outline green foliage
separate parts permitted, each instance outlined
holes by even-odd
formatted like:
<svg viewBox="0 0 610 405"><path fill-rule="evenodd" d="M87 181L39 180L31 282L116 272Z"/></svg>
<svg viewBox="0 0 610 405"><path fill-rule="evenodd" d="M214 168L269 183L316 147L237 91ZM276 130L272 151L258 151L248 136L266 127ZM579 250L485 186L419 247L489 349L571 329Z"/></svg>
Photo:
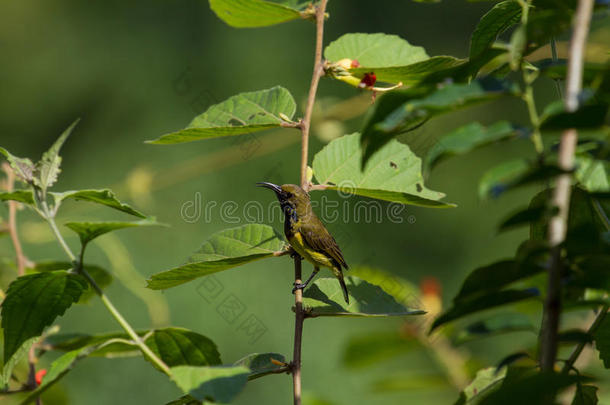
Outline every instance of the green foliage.
<svg viewBox="0 0 610 405"><path fill-rule="evenodd" d="M164 135L158 139L148 142L154 144L173 144L220 137L245 134L278 127L284 124L290 124L296 110L296 104L291 94L284 88L278 86L271 89L239 94L209 108L202 114L194 118L187 128L179 131Z"/></svg>
<svg viewBox="0 0 610 405"><path fill-rule="evenodd" d="M577 384L577 389L571 405L597 405L598 402L597 395L598 388L594 386L590 385Z"/></svg>
<svg viewBox="0 0 610 405"><path fill-rule="evenodd" d="M148 280L147 287L156 290L165 289L179 285L203 276L226 270L253 261L273 256L275 252L281 251L284 247L284 243L281 238L271 226L256 224L249 224L240 227L228 229L212 235L193 256L189 257L189 263L154 275Z"/></svg>
<svg viewBox="0 0 610 405"><path fill-rule="evenodd" d="M30 159L26 158L21 158L13 155L8 151L0 146L0 153L4 155L14 172L17 178L22 181L26 183L33 183L35 174L35 165Z"/></svg>
<svg viewBox="0 0 610 405"><path fill-rule="evenodd" d="M499 370L494 367L489 367L478 371L472 382L461 392L458 400L455 405L478 404L484 398L500 386L506 375L506 367Z"/></svg>
<svg viewBox="0 0 610 405"><path fill-rule="evenodd" d="M53 271L22 276L11 283L2 304L2 327L4 331L4 358L9 360L24 342L33 337L39 336L45 327L51 325L57 316L62 315L73 303L77 302L82 294L87 288L87 283L81 276L61 271Z"/></svg>
<svg viewBox="0 0 610 405"><path fill-rule="evenodd" d="M73 124L64 131L48 151L43 154L41 159L36 166L36 175L33 182L44 192L56 182L60 171L60 167L62 158L58 155L61 148L74 128L77 124L79 120L76 120Z"/></svg>
<svg viewBox="0 0 610 405"><path fill-rule="evenodd" d="M211 340L204 336L186 329L178 328L156 329L145 341L152 351L156 354L170 367L182 365L197 366L213 366L221 364L220 355L215 343Z"/></svg>
<svg viewBox="0 0 610 405"><path fill-rule="evenodd" d="M275 373L279 370L286 370L286 368L277 363L282 363L287 364L286 358L282 355L277 353L253 353L235 362L233 366L243 366L250 369L250 374L247 379L251 380L271 374Z"/></svg>
<svg viewBox="0 0 610 405"><path fill-rule="evenodd" d="M82 245L85 246L94 239L106 233L121 229L133 227L161 225L151 218L134 222L112 222L108 221L102 222L69 222L64 225L78 234Z"/></svg>
<svg viewBox="0 0 610 405"><path fill-rule="evenodd" d="M171 368L171 374L174 381L183 392L199 400L210 400L223 403L231 402L236 396L245 386L250 372L249 368L242 366L216 366L212 367L206 366L197 367L191 366L179 366Z"/></svg>
<svg viewBox="0 0 610 405"><path fill-rule="evenodd" d="M288 1L280 2L275 2L259 0L209 0L210 7L216 14L221 19L229 25L238 28L264 27L289 21L301 18L301 13L296 9L281 3L289 3Z"/></svg>
<svg viewBox="0 0 610 405"><path fill-rule="evenodd" d="M610 318L606 315L603 320L602 320L594 334L595 346L599 353L599 357L603 362L604 366L606 369L610 368Z"/></svg>
<svg viewBox="0 0 610 405"><path fill-rule="evenodd" d="M411 309L397 302L394 298L379 287L352 276L347 276L345 280L350 298L350 305L343 302L343 294L339 283L333 278L319 278L306 289L303 296L303 303L309 317L326 316L384 317L389 316L418 315L425 314L425 310Z"/></svg>
<svg viewBox="0 0 610 405"><path fill-rule="evenodd" d="M110 190L106 189L100 190L80 190L60 192L60 193L55 192L51 193L54 198L56 205L66 200L72 199L78 201L84 201L91 202L109 207L122 212L141 218L146 218L146 215L136 210L127 204L123 203L117 199L114 193Z"/></svg>
<svg viewBox="0 0 610 405"><path fill-rule="evenodd" d="M12 192L0 192L0 201L15 201L23 203L34 207L35 203L32 192L28 190L17 190Z"/></svg>
<svg viewBox="0 0 610 405"><path fill-rule="evenodd" d="M482 17L472 35L470 45L470 58L474 58L482 53L492 45L498 36L512 26L520 21L522 8L518 1L514 0L509 0L498 3L487 13Z"/></svg>
<svg viewBox="0 0 610 405"><path fill-rule="evenodd" d="M314 174L319 183L326 185L327 189L339 190L345 193L352 194L400 203L432 207L450 207L454 205L439 201L445 195L428 189L423 185L423 178L421 172L421 161L407 146L396 141L389 142L370 160L362 171L361 166L362 156L360 146L360 134L353 134L344 136L333 141L314 156L313 165Z"/></svg>

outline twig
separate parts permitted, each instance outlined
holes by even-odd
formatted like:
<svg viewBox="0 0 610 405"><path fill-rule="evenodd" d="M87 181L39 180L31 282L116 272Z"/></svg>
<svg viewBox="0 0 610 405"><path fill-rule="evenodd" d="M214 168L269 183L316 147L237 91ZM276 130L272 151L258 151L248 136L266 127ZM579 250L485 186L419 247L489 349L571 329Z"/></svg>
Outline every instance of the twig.
<svg viewBox="0 0 610 405"><path fill-rule="evenodd" d="M580 342L576 347L568 359L565 363L562 369L562 373L567 374L573 367L578 358L588 342ZM593 335L597 330L605 318L610 307L609 305L604 305L599 313L589 328L587 332L588 335Z"/></svg>
<svg viewBox="0 0 610 405"><path fill-rule="evenodd" d="M548 280L547 296L545 300L541 333L540 350L540 363L542 371L552 371L556 360L558 342L557 338L561 308L560 296L562 264L561 245L565 239L569 208L572 178L570 174L563 174L558 177L551 204L559 208L558 215L552 217L549 223L548 237L551 248L551 255ZM568 112L573 112L577 110L579 105L579 96L582 86L583 58L593 7L593 0L579 0L575 16L573 33L570 45L566 83L566 94L565 107ZM573 169L575 148L578 134L576 129L572 128L564 131L561 137L558 161L559 167L567 171Z"/></svg>
<svg viewBox="0 0 610 405"><path fill-rule="evenodd" d="M16 216L18 203L15 201L10 200L8 203L9 212L8 217L8 230L15 252L18 272L18 276L24 275L27 261L23 253L23 250L18 235ZM7 163L4 163L2 168L6 174L6 192L12 192L14 189L15 176L13 171Z"/></svg>
<svg viewBox="0 0 610 405"><path fill-rule="evenodd" d="M291 370L293 378L293 387L294 405L301 405L302 388L301 381L301 354L302 336L304 317L304 313L302 303L302 289L296 289L295 294L295 326L294 339L293 360L291 364ZM302 260L300 256L296 255L294 258L295 284L299 284L302 283Z"/></svg>
<svg viewBox="0 0 610 405"><path fill-rule="evenodd" d="M303 189L308 190L307 177L308 151L308 146L311 121L319 81L324 71L324 63L322 59L323 38L324 28L325 8L326 10L327 0L321 0L316 10L316 41L313 73L309 91L307 103L305 112L305 116L300 126L302 134L301 157L301 184Z"/></svg>

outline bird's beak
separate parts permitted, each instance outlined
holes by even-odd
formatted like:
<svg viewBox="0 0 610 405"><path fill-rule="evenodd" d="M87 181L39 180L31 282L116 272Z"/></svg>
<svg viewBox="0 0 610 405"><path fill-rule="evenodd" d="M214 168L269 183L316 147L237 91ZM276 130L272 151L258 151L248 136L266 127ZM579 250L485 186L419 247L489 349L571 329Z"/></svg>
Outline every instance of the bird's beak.
<svg viewBox="0 0 610 405"><path fill-rule="evenodd" d="M281 187L275 184L267 182L260 182L255 184L258 185L256 186L267 188L273 190L276 194L280 195L282 192L282 191Z"/></svg>

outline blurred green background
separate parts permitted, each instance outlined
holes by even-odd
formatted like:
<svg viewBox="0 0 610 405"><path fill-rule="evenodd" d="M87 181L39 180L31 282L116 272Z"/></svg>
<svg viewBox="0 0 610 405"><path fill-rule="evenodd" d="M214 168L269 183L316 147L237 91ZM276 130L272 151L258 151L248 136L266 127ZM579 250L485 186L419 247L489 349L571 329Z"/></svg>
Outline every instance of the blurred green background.
<svg viewBox="0 0 610 405"><path fill-rule="evenodd" d="M201 280L163 292L148 292L135 270L145 277L183 262L213 232L236 225L221 222L216 208L209 222L204 219L184 221L180 211L200 193L203 202L234 200L241 206L250 200L272 203L272 194L253 187L256 181L298 182L298 133L287 129L240 139L222 139L175 146L145 145L143 141L183 127L209 106L234 94L281 85L291 90L301 107L309 85L313 56L313 24L299 21L263 29L235 30L216 18L204 0L130 1L21 0L0 2L0 144L16 155L37 158L76 117L83 118L63 150L64 164L57 190L111 187L124 200L172 227L128 231L105 237L89 249L87 260L110 268L118 277L107 292L136 328L170 325L190 328L215 340L226 364L249 353L271 351L292 354L292 268L287 258L257 262L215 276L223 289L217 298L201 297ZM498 200L482 201L477 198L477 181L485 170L508 156L533 156L528 142L514 142L443 162L428 176L428 187L447 193L447 200L459 204L457 209L440 210L406 207L402 222L329 224L350 265L371 264L401 276L416 284L428 276L439 279L445 303L453 297L465 275L475 267L513 254L520 241L526 238L526 229L497 235L496 223L527 200L535 189L511 193ZM376 367L351 370L341 364L346 343L352 335L398 328L401 320L319 319L305 323L303 379L305 390L339 404L452 403L458 391L448 385L438 388L383 392L372 385L397 371L412 377L439 373L429 357L416 352ZM400 35L414 45L424 46L430 55L467 56L470 33L490 3L452 0L437 4L390 0L330 1L325 44L347 32L382 32ZM55 395L70 404L161 404L179 396L178 389L140 359L92 359L81 362L62 382ZM500 102L443 117L404 138L420 156L444 133L474 119L488 124L507 117L522 123L526 116L522 104ZM119 328L95 298L90 304L74 306L59 322L62 332L101 333ZM285 404L291 402L291 377L279 374L249 383L236 404ZM32 214L22 210L19 217L26 254L32 261L63 257L47 230ZM507 354L535 341L535 335L521 333L460 348L476 357L477 365L493 365ZM309 156L313 156L335 132L351 133L359 128L363 119L324 122L323 109L318 110ZM73 219L109 219L121 214L82 203L66 203L59 215L60 224ZM318 91L324 107L359 94L357 90L324 78ZM216 309L226 297L237 297L244 313L231 324ZM267 330L255 343L238 325L253 314ZM540 82L538 100L541 105L557 97L552 83ZM8 237L0 240L0 257L13 256ZM73 247L78 241L64 228ZM53 356L41 359L41 366L48 365ZM0 216L6 217L6 206L0 206Z"/></svg>

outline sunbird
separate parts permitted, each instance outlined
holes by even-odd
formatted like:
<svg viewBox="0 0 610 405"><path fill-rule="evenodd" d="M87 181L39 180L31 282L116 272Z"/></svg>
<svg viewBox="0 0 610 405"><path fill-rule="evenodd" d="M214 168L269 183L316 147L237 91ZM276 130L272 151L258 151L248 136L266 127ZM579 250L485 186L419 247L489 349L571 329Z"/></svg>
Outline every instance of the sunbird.
<svg viewBox="0 0 610 405"><path fill-rule="evenodd" d="M274 191L279 201L285 217L284 230L285 235L295 252L314 265L314 270L310 277L303 283L294 285L293 293L297 289L304 289L319 271L321 266L331 269L341 286L345 301L349 304L348 290L343 277L342 267L348 270L348 266L336 241L313 211L309 194L300 187L293 184L285 184L281 186L267 182L261 182L256 184Z"/></svg>

